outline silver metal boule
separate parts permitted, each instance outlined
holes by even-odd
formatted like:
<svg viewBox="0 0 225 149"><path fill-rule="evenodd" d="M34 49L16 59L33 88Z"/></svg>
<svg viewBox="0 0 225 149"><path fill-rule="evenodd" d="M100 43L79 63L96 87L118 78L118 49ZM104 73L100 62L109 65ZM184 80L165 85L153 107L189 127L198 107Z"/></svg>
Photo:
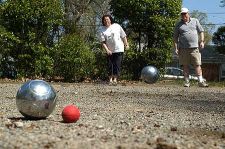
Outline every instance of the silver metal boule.
<svg viewBox="0 0 225 149"><path fill-rule="evenodd" d="M48 117L53 111L56 105L56 102L57 98L56 93L54 89L51 85L46 82L42 80L31 80L29 81L28 81L21 86L17 92L16 98L16 102L17 108L22 115L27 118L36 119L42 119Z"/></svg>
<svg viewBox="0 0 225 149"><path fill-rule="evenodd" d="M159 78L159 72L157 68L153 66L146 66L142 69L141 74L141 79L147 83L155 83Z"/></svg>

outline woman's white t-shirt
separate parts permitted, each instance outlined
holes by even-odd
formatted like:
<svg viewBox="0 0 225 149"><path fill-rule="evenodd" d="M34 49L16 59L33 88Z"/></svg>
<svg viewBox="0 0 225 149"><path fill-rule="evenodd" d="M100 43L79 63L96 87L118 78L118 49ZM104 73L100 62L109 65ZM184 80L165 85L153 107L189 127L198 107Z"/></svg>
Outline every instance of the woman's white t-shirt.
<svg viewBox="0 0 225 149"><path fill-rule="evenodd" d="M119 24L115 23L114 23L108 27L108 28L104 26L101 28L100 33L100 38L101 42L106 42L107 47L113 52L111 53L124 52L124 44L122 38L126 37L126 35L123 29Z"/></svg>

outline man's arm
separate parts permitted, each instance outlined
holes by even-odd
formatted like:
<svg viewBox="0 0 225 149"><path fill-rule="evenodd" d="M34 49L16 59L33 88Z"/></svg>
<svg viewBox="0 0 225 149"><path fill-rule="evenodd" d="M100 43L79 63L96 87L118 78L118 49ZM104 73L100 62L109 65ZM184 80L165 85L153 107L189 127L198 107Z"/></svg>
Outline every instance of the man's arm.
<svg viewBox="0 0 225 149"><path fill-rule="evenodd" d="M176 41L174 39L174 45L175 53L178 54L179 50L178 51L178 46L176 45L178 45Z"/></svg>
<svg viewBox="0 0 225 149"><path fill-rule="evenodd" d="M204 32L201 32L200 35L200 48L204 48Z"/></svg>
<svg viewBox="0 0 225 149"><path fill-rule="evenodd" d="M178 46L179 30L178 32L178 23L177 23L174 29L173 40L175 53L178 54L179 51Z"/></svg>

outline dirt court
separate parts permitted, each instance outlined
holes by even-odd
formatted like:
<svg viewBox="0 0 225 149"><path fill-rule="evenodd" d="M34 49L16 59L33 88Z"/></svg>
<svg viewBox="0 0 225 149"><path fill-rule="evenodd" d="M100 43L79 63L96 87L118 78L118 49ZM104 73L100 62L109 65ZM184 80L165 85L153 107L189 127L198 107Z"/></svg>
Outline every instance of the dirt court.
<svg viewBox="0 0 225 149"><path fill-rule="evenodd" d="M16 92L23 83L10 83L4 82L0 84L0 120L0 149L38 149L42 148L47 149L143 149L197 149L201 148L206 149L221 149L225 148L225 89L218 87L199 88L194 84L189 88L185 88L181 86L168 84L164 82L158 82L154 84L147 84L142 82L130 83L121 83L116 86L110 86L105 83L51 83L57 93L57 104L54 111L47 119L39 120L29 120L24 118L18 111L16 105ZM62 109L69 104L74 104L79 107L81 114L79 121L69 124L63 123L61 115ZM78 92L78 97L75 96Z"/></svg>

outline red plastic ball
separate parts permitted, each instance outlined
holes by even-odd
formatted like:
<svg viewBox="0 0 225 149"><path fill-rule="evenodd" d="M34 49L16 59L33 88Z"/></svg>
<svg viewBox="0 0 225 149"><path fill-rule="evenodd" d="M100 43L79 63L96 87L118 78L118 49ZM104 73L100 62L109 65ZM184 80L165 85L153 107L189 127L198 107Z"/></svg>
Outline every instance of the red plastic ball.
<svg viewBox="0 0 225 149"><path fill-rule="evenodd" d="M67 123L72 123L77 121L78 119L79 121L80 116L80 112L78 108L74 105L69 105L65 107L64 108L62 112L62 117L64 122Z"/></svg>

